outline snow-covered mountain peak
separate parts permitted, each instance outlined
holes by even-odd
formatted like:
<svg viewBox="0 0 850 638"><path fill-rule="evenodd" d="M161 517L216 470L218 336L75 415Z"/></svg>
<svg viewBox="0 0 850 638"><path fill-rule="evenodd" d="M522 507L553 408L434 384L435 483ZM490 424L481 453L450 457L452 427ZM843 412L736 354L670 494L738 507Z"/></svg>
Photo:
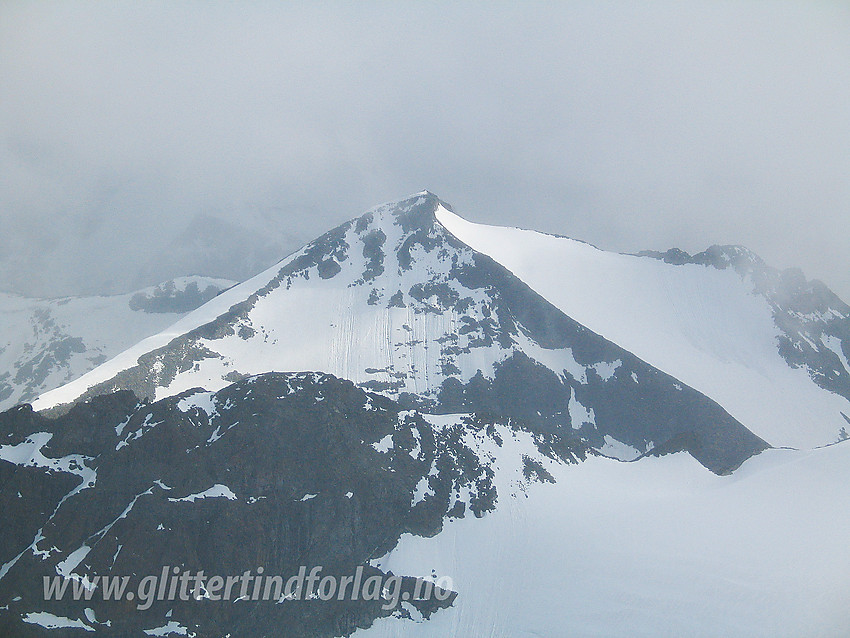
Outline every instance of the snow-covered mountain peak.
<svg viewBox="0 0 850 638"><path fill-rule="evenodd" d="M447 210L452 211L451 205L443 201L435 193L424 190L401 199L387 202L374 207L352 221L363 224L362 219L380 218L383 223L392 223L397 224L406 231L418 228L425 228L431 226L436 220L436 211L441 207Z"/></svg>
<svg viewBox="0 0 850 638"><path fill-rule="evenodd" d="M405 403L440 412L483 412L521 420L573 443L580 440L618 458L633 459L662 445L688 450L714 471L727 471L766 445L711 401L573 321L492 258L472 249L455 235L454 226L466 223L430 192L378 207L329 231L258 277L231 289L169 329L66 386L39 398L35 408L44 409L120 389L130 389L142 398L161 399L199 386L213 392L247 375L304 370L325 371ZM735 443L719 444L730 436ZM645 394L655 399L636 400Z"/></svg>

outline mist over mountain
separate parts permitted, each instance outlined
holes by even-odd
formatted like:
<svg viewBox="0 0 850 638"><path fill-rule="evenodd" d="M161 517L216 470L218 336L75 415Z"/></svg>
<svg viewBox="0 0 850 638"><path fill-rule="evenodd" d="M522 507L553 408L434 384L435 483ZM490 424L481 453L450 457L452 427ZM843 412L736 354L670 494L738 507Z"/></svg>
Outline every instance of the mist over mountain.
<svg viewBox="0 0 850 638"><path fill-rule="evenodd" d="M322 230L320 220L279 211L253 211L249 209L235 217L199 213L187 222L170 221L157 229L148 227L157 218L141 219L143 227L102 218L79 227L73 220L54 222L46 237L39 237L21 230L0 235L0 290L29 297L45 298L126 294L167 280L190 275L199 275L241 281L270 266L305 243L312 236Z"/></svg>
<svg viewBox="0 0 850 638"><path fill-rule="evenodd" d="M139 340L167 327L186 314L202 305L237 282L197 276L172 279L128 294L107 296L101 295L38 299L0 292L0 409L7 409L19 403L32 401L40 394L68 382L91 370Z"/></svg>
<svg viewBox="0 0 850 638"><path fill-rule="evenodd" d="M246 262L268 267L268 240L279 248L278 259L344 219L336 211L359 210L428 187L459 207L473 221L565 234L620 253L677 247L694 254L711 245L745 244L777 268L797 267L850 299L850 268L846 248L850 234L850 135L846 115L850 107L850 9L842 3L659 3L652 6L578 2L533 7L435 4L393 6L324 4L239 7L222 5L206 10L144 2L112 7L5 2L0 9L0 83L7 88L0 112L0 288L31 296L118 293L192 273L242 279ZM199 217L210 215L253 233L252 249L233 245L212 273L204 252L221 246L217 236L179 271L141 272ZM265 238L257 236L251 210L267 212Z"/></svg>

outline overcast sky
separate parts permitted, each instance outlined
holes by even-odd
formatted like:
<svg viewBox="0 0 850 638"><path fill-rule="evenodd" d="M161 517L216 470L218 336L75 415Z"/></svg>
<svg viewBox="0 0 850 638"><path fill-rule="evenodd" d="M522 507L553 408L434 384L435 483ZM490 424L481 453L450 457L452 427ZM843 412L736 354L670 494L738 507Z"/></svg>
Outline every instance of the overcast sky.
<svg viewBox="0 0 850 638"><path fill-rule="evenodd" d="M850 8L846 2L624 3L302 3L22 3L5 0L0 12L0 288L40 294L116 291L191 269L206 274L240 276L375 204L428 188L470 220L554 231L622 251L679 246L694 253L714 243L744 243L777 267L800 266L850 300Z"/></svg>

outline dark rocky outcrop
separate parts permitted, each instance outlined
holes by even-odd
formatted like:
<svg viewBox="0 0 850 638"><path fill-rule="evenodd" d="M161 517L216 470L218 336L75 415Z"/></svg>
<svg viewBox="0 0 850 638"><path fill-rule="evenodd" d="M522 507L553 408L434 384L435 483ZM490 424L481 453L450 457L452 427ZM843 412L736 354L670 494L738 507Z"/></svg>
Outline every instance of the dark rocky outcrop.
<svg viewBox="0 0 850 638"><path fill-rule="evenodd" d="M91 548L74 573L141 576L159 573L161 566L178 566L183 570L235 576L262 566L267 574L294 575L300 566L323 566L323 574L349 575L362 565L368 574L382 573L368 562L391 550L402 533L436 535L447 516L484 515L498 503L491 467L463 442L465 431L486 431L490 423L470 418L436 430L418 413L406 411L389 398L363 391L347 381L318 373L268 374L242 380L214 394L194 390L153 403L138 400L129 391L103 396L75 406L60 418L48 419L24 405L0 415L0 445L17 445L41 431L51 438L39 451L47 459L60 459L74 453L97 476L90 487L75 491L81 480L72 474L0 462L3 546L0 564L11 565L0 581L0 601L10 607L0 615L0 635L43 635L43 630L20 619L39 610L75 620L92 608L102 635L141 635L141 630L162 626L167 616L200 636L344 636L382 616L407 610L385 610L377 601L238 602L157 602L142 612L128 601L44 602L41 577L57 574L57 567L81 546ZM447 600L411 601L425 617L452 603L454 593ZM180 500L203 493L212 486L227 486L228 497ZM413 495L422 480L429 488L418 501ZM583 451L563 455L567 462L583 457ZM406 578L404 588L412 591L416 579ZM460 491L470 494L468 501L455 500Z"/></svg>

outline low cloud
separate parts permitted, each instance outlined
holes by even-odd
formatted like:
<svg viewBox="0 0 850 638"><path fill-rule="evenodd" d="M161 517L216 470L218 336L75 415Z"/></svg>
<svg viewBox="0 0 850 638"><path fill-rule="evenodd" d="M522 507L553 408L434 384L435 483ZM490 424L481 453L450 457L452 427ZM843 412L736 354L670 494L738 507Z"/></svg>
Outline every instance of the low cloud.
<svg viewBox="0 0 850 638"><path fill-rule="evenodd" d="M309 6L141 3L102 6L12 2L0 10L0 175L0 287L33 294L116 292L190 269L220 269L207 274L240 277L279 258L307 239L375 204L428 187L475 221L531 227L574 236L617 251L679 246L694 252L713 243L743 243L779 267L799 265L850 299L850 119L850 9L837 3L654 3L649 7L617 3L353 5L318 2ZM175 242L205 221L220 234L178 256Z"/></svg>

